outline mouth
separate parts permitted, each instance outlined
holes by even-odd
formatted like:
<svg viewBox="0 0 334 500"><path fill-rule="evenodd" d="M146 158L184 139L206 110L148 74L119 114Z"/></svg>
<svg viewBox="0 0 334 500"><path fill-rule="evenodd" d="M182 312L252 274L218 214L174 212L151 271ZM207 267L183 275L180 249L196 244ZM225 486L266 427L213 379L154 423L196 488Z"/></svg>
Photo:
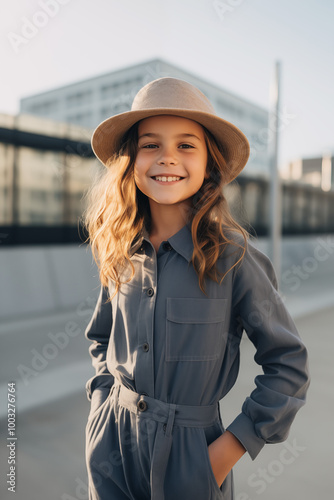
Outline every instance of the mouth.
<svg viewBox="0 0 334 500"><path fill-rule="evenodd" d="M184 179L183 177L177 176L152 176L151 178L157 182L166 184L178 182Z"/></svg>

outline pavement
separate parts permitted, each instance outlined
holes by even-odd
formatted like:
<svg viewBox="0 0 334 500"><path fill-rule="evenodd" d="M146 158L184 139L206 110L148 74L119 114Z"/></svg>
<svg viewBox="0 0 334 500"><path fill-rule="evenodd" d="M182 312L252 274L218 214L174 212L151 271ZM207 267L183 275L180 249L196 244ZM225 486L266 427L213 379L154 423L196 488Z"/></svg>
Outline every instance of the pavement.
<svg viewBox="0 0 334 500"><path fill-rule="evenodd" d="M298 412L290 430L287 440L283 443L266 445L253 462L247 454L233 467L236 486L236 500L309 500L333 498L333 488L331 474L331 469L334 462L334 440L333 425L334 397L333 380L334 370L333 366L334 338L333 334L334 314L334 306L296 318L295 322L299 332L308 349L311 378L311 384L308 391L306 405ZM241 368L237 383L221 403L222 419L229 423L234 417L238 408L254 386L253 380L258 371L251 355L256 351L248 340L242 344L241 355Z"/></svg>
<svg viewBox="0 0 334 500"><path fill-rule="evenodd" d="M79 312L78 308L57 314L26 318L1 325L0 334L3 355L0 379L0 417L3 445L0 449L0 499L35 500L88 500L87 479L84 458L84 435L89 406L85 391L85 382L93 373L88 352L89 343L82 335L92 312L92 308ZM234 468L236 492L236 500L268 500L329 498L333 492L330 469L334 459L333 445L332 416L334 412L333 366L332 359L334 339L333 335L334 307L333 273L319 265L318 271L300 280L299 287L284 282L281 291L286 304L309 351L312 382L308 394L307 404L297 415L286 443L265 446L254 463L246 454ZM223 421L226 427L239 412L244 399L254 387L253 381L259 368L253 361L254 348L245 335L241 345L241 367L238 382L220 404ZM16 493L7 490L8 458L12 450L8 446L6 414L8 382L16 382L16 442L12 449L16 459Z"/></svg>

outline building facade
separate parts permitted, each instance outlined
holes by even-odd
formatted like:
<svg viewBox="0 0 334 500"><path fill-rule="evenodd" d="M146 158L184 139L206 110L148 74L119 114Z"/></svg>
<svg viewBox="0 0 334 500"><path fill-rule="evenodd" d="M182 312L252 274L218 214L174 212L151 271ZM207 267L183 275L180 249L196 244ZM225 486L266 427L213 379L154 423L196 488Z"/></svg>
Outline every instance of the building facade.
<svg viewBox="0 0 334 500"><path fill-rule="evenodd" d="M97 169L102 166L93 155L89 142L90 136L90 130L78 126L25 115L16 116L0 114L0 226L17 225L21 226L42 225L76 225L85 207L85 202L83 194L92 181Z"/></svg>
<svg viewBox="0 0 334 500"><path fill-rule="evenodd" d="M218 115L240 128L247 137L251 145L251 155L245 170L246 175L269 177L268 144L268 111L179 68L159 59L149 61L135 65L35 95L23 98L20 102L20 112L44 117L63 122L72 123L92 130L102 121L110 116L130 110L133 99L140 88L147 83L155 79L166 76L181 78L197 86L211 101Z"/></svg>
<svg viewBox="0 0 334 500"><path fill-rule="evenodd" d="M301 158L289 163L286 169L286 178L292 180L298 180L317 187L321 187L325 191L334 190L334 153L327 153L322 156L311 158Z"/></svg>

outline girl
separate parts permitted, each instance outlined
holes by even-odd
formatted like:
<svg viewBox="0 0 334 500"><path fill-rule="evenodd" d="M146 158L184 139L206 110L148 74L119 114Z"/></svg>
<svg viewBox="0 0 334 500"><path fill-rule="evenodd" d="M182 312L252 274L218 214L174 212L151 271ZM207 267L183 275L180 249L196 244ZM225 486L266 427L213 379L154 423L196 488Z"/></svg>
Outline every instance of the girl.
<svg viewBox="0 0 334 500"><path fill-rule="evenodd" d="M175 78L161 78L144 86L135 97L131 111L114 116L101 123L92 136L93 151L106 168L90 191L85 219L94 258L99 267L101 289L95 310L84 334L91 341L90 354L97 373L87 382L86 389L91 408L86 427L86 459L89 481L89 499L94 500L205 500L233 500L232 467L246 451L254 460L265 443L280 442L285 439L297 411L304 403L309 382L306 350L277 290L276 277L270 260L248 242L248 234L231 217L221 188L237 176L246 164L249 154L249 142L239 129L216 115L210 102L198 89L186 82ZM244 329L256 348L255 361L262 366L263 373L255 378L256 387L244 403L240 412L225 430L220 413L219 402L236 382L239 360L239 346Z"/></svg>

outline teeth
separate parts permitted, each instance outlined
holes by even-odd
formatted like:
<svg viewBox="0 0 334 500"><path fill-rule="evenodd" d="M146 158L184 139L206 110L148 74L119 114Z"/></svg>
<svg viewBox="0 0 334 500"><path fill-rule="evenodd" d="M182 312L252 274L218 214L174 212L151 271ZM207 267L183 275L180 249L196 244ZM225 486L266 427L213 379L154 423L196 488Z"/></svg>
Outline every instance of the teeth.
<svg viewBox="0 0 334 500"><path fill-rule="evenodd" d="M165 182L169 182L176 181L181 179L181 177L177 177L167 176L169 177L163 176L156 176L153 178L159 181Z"/></svg>

